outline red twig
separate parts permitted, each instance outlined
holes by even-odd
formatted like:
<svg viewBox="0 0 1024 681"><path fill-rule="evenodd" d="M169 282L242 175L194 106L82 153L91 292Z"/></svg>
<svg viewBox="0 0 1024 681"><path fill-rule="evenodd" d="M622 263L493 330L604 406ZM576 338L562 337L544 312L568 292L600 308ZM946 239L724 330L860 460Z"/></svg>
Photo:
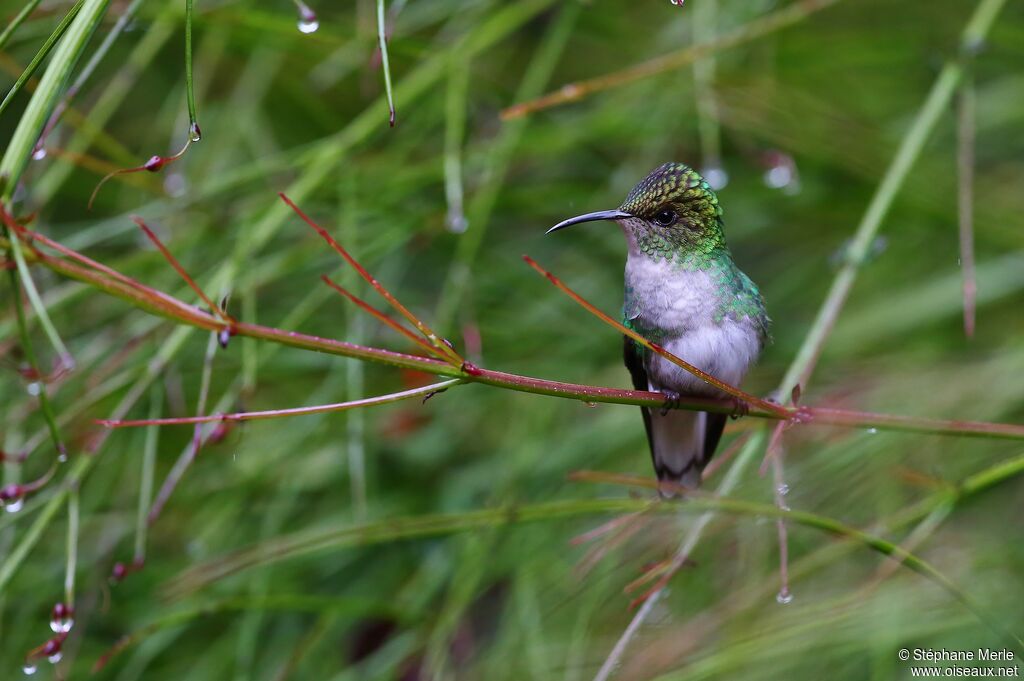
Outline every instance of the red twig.
<svg viewBox="0 0 1024 681"><path fill-rule="evenodd" d="M321 275L322 280L329 286L339 293L347 298L358 307L427 351L432 354L440 356L444 359L444 355L433 346L387 315L364 301L333 281L326 275Z"/></svg>
<svg viewBox="0 0 1024 681"><path fill-rule="evenodd" d="M32 242L39 242L54 250L103 274L134 289L147 296L164 302L174 307L190 311L190 307L172 296L144 284L57 242L38 232L31 230L20 224L0 205L0 218L25 241L27 246L32 247Z"/></svg>
<svg viewBox="0 0 1024 681"><path fill-rule="evenodd" d="M192 143L191 136L185 143L179 152L167 157L156 155L152 156L142 165L129 168L124 168L113 171L104 176L94 189L87 205L88 210L90 210L99 191L104 185L109 180L116 176L144 171L153 172L157 172L163 169L167 165L173 163L182 157Z"/></svg>
<svg viewBox="0 0 1024 681"><path fill-rule="evenodd" d="M459 366L465 363L464 359L417 317L401 303L324 229L317 224L310 218L293 202L283 193L279 193L280 198L309 226L314 230L366 280L382 297L417 328L432 345L448 358L449 363Z"/></svg>
<svg viewBox="0 0 1024 681"><path fill-rule="evenodd" d="M192 278L156 235L139 216L132 216L132 220L145 234L193 291L199 296L210 309L229 325L233 324L234 320L219 306L211 300Z"/></svg>

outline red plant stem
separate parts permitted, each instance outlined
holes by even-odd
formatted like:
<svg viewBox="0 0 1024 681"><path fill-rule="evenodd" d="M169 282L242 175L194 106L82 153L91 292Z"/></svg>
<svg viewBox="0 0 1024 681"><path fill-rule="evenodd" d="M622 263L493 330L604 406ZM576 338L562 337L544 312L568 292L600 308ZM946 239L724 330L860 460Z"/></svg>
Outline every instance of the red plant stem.
<svg viewBox="0 0 1024 681"><path fill-rule="evenodd" d="M109 173L101 179L94 189L90 197L87 207L90 210L99 191L109 180L116 176L135 173L144 171L155 172L160 170L167 165L173 163L182 157L193 141L190 136L181 149L176 153L168 157L158 156L153 156L145 163L141 165L128 168L123 168L115 170Z"/></svg>
<svg viewBox="0 0 1024 681"><path fill-rule="evenodd" d="M374 397L336 403L306 407L235 413L203 415L186 417L128 420L97 420L96 424L111 428L133 427L157 425L177 425L200 424L212 422L243 421L269 419L343 411L355 408L374 406L396 402L418 396L439 392L465 381L457 378L417 388Z"/></svg>
<svg viewBox="0 0 1024 681"><path fill-rule="evenodd" d="M236 334L297 348L381 363L518 391L583 401L654 407L664 406L664 395L656 392L619 389L554 381L475 367L472 376L444 361L238 321L232 326ZM826 408L803 407L786 409L784 415L752 405L747 415L760 418L787 419L797 416L799 421L822 425L1001 439L1024 440L1024 425L939 419ZM222 329L223 323L211 315L168 296L176 304L172 305L159 298L66 260L29 251L34 261L58 273L86 283L149 311L185 324L212 331ZM678 402L681 409L731 414L735 407L730 401L683 396Z"/></svg>
<svg viewBox="0 0 1024 681"><path fill-rule="evenodd" d="M132 216L132 220L140 228L187 284L203 301L204 303L228 324L234 323L232 318L208 297L156 235L139 216Z"/></svg>
<svg viewBox="0 0 1024 681"><path fill-rule="evenodd" d="M465 360L437 335L421 320L410 311L400 302L323 228L318 225L310 218L288 197L283 193L278 193L282 200L309 226L314 230L366 280L381 296L409 321L443 354L448 357L451 363L460 366L464 364Z"/></svg>
<svg viewBox="0 0 1024 681"><path fill-rule="evenodd" d="M326 284L345 297L358 307L424 349L431 354L440 355L440 351L382 312L364 301L333 281L326 275L321 275L322 279Z"/></svg>
<svg viewBox="0 0 1024 681"><path fill-rule="evenodd" d="M794 415L791 411L781 406L768 402L723 382L673 354L608 316L575 292L554 275L543 268L528 255L523 255L524 260L535 270L593 315L652 351L660 355L711 385L740 400L787 419Z"/></svg>
<svg viewBox="0 0 1024 681"><path fill-rule="evenodd" d="M781 29L803 20L811 14L835 4L839 0L803 0L789 4L784 8L753 20L728 33L612 73L564 85L559 89L535 99L510 106L501 112L502 120L509 120L542 110L580 100L594 93L621 86L641 79L683 67L717 51L737 46Z"/></svg>
<svg viewBox="0 0 1024 681"><path fill-rule="evenodd" d="M159 298L176 307L180 306L189 307L184 303L158 290L145 285L109 267L91 259L57 242L42 234L26 228L20 224L0 206L0 216L9 227L25 238L27 247L33 248L32 241L38 241L66 256L71 258L141 292Z"/></svg>

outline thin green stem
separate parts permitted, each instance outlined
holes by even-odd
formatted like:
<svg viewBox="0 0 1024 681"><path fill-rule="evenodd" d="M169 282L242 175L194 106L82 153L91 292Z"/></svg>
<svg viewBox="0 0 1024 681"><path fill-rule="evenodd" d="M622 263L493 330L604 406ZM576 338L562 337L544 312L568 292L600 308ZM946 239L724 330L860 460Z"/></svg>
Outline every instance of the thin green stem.
<svg viewBox="0 0 1024 681"><path fill-rule="evenodd" d="M38 388L38 397L40 409L59 457L64 454L64 445L58 428L56 416L49 398L44 372L40 368L32 341L30 336L20 293L20 283L17 273L12 270L8 270L18 328L22 349L34 379L34 383Z"/></svg>
<svg viewBox="0 0 1024 681"><path fill-rule="evenodd" d="M0 34L0 51L5 47L10 38L26 19L35 9L39 5L41 0L29 0L19 12L3 30Z"/></svg>
<svg viewBox="0 0 1024 681"><path fill-rule="evenodd" d="M165 479L147 515L147 522L152 525L159 516L162 510L187 470L198 455L202 442L202 422L197 422L194 426L194 430L191 445L184 450ZM203 364L201 379L196 411L198 415L204 414L211 384L213 361L218 344L218 333L210 333Z"/></svg>
<svg viewBox="0 0 1024 681"><path fill-rule="evenodd" d="M714 51L693 61L693 73L698 129L701 151L701 160L704 168L718 168L721 164L721 146L718 107L715 96L714 81L716 65ZM713 39L717 31L717 4L709 2L700 2L695 5L693 12L693 39L695 43L701 39Z"/></svg>
<svg viewBox="0 0 1024 681"><path fill-rule="evenodd" d="M191 141L199 141L198 138L201 134L198 124L194 87L193 68L192 26L193 20L193 0L185 0L185 65L186 95L190 127L189 132Z"/></svg>
<svg viewBox="0 0 1024 681"><path fill-rule="evenodd" d="M79 0L62 19L40 48L12 86L0 104L0 116L4 112L9 104L22 89L35 72L38 67L51 51L53 47L63 35L70 24L81 8L83 0Z"/></svg>
<svg viewBox="0 0 1024 681"><path fill-rule="evenodd" d="M393 128L396 124L396 114L394 102L387 44L387 30L385 6L385 0L377 0L376 4L378 43L381 56L381 64L384 78L385 88L389 114L389 126Z"/></svg>
<svg viewBox="0 0 1024 681"><path fill-rule="evenodd" d="M462 159L466 124L469 76L469 63L459 55L453 54L449 64L445 102L444 171L445 194L447 205L446 227L453 233L462 233L466 231L468 223L465 213Z"/></svg>
<svg viewBox="0 0 1024 681"><path fill-rule="evenodd" d="M146 429L136 522L134 560L135 564L141 564L145 558L148 527L147 516L152 500L157 450L159 438L159 425L153 425ZM151 391L150 418L155 420L159 415L162 408L163 392L159 384L155 384Z"/></svg>
<svg viewBox="0 0 1024 681"><path fill-rule="evenodd" d="M79 488L77 483L70 485L68 496L68 528L66 552L65 597L64 603L69 606L73 606L75 599L75 586L77 565L79 526Z"/></svg>

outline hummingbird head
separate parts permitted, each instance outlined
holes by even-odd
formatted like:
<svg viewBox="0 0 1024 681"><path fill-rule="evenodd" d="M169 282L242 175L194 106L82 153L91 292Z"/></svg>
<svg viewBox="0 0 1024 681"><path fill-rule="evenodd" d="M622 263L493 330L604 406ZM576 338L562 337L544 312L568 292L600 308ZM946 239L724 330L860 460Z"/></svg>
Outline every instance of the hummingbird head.
<svg viewBox="0 0 1024 681"><path fill-rule="evenodd" d="M632 245L652 257L682 251L709 253L725 245L721 219L722 213L717 196L705 180L693 169L683 163L666 163L654 170L631 190L622 205L617 209L585 214L568 219L549 229L549 233L580 223L612 219L621 225Z"/></svg>

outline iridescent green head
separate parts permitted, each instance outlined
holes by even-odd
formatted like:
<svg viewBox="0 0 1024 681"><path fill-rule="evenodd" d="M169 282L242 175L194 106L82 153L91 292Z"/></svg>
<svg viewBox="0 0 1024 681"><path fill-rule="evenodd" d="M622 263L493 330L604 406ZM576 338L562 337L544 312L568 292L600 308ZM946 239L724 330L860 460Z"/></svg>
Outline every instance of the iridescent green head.
<svg viewBox="0 0 1024 681"><path fill-rule="evenodd" d="M551 228L548 233L579 223L601 220L613 220L619 222L630 240L640 250L653 256L682 251L704 253L725 247L720 208L717 197L709 185L696 171L683 163L666 163L653 171L630 191L623 204L616 210L594 212L568 219Z"/></svg>

